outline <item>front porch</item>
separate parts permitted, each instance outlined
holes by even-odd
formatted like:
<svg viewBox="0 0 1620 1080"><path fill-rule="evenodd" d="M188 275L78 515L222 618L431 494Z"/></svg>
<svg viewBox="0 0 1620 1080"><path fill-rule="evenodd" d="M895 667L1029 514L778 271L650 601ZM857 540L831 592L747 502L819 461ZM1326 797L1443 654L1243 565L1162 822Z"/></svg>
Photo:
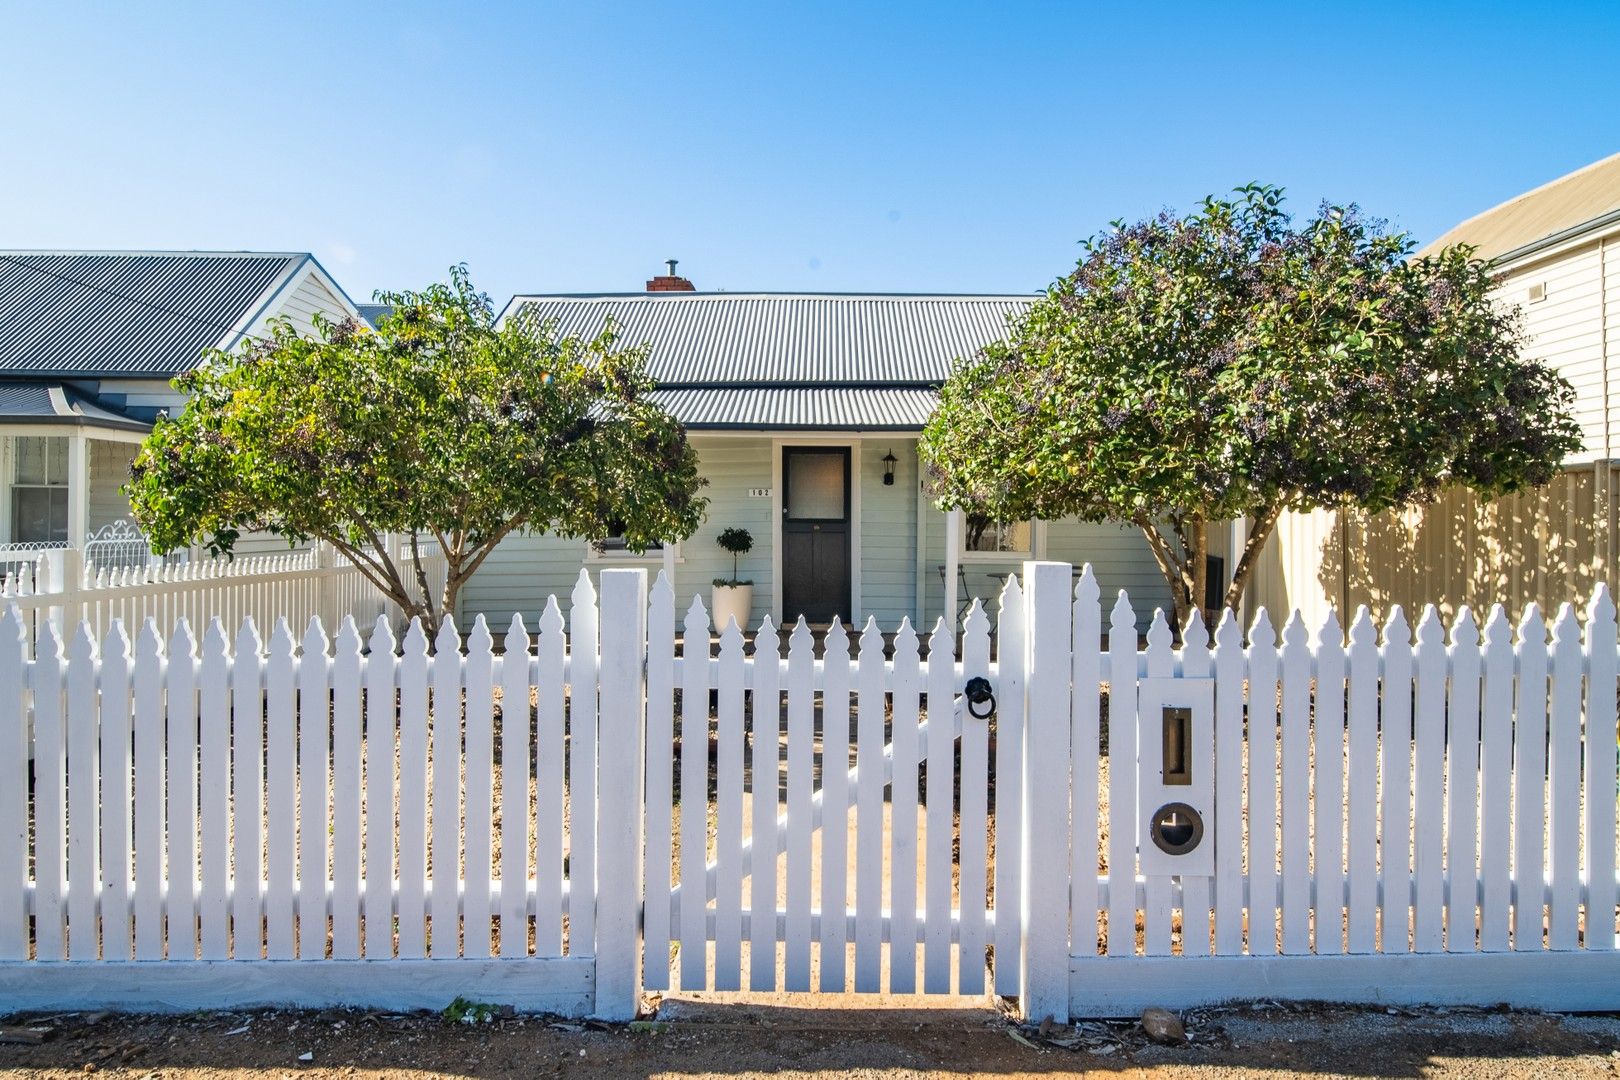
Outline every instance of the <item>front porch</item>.
<svg viewBox="0 0 1620 1080"><path fill-rule="evenodd" d="M43 384L10 384L0 391L0 574L12 577L23 564L34 562L43 551L73 549L103 565L119 567L144 563L150 554L140 533L131 526L129 504L121 489L128 479L128 469L150 425L101 408L63 385Z"/></svg>

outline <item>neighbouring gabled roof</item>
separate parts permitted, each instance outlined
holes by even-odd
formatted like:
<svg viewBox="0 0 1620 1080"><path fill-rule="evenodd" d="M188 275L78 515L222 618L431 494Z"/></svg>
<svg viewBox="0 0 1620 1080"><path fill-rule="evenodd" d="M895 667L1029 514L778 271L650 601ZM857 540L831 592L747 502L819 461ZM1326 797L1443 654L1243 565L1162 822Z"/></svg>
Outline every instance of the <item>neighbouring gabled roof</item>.
<svg viewBox="0 0 1620 1080"><path fill-rule="evenodd" d="M1555 242L1571 238L1609 222L1620 220L1620 154L1615 154L1511 199L1457 225L1419 251L1425 255L1456 244L1468 244L1476 248L1478 257L1488 260L1518 257Z"/></svg>
<svg viewBox="0 0 1620 1080"><path fill-rule="evenodd" d="M304 253L0 251L0 376L81 377L170 377L194 366L208 347L230 348L312 256Z"/></svg>
<svg viewBox="0 0 1620 1080"><path fill-rule="evenodd" d="M610 316L619 324L622 342L650 345L649 371L662 388L770 386L776 388L914 387L936 385L947 377L954 358L970 356L1008 333L1008 317L1020 314L1035 300L1033 296L995 296L719 293L640 293L578 296L514 296L501 318L518 312L555 322L559 334L584 336L599 333Z"/></svg>
<svg viewBox="0 0 1620 1080"><path fill-rule="evenodd" d="M148 431L151 425L123 414L91 400L70 387L55 383L35 381L31 382L0 382L0 424L63 424L137 431Z"/></svg>

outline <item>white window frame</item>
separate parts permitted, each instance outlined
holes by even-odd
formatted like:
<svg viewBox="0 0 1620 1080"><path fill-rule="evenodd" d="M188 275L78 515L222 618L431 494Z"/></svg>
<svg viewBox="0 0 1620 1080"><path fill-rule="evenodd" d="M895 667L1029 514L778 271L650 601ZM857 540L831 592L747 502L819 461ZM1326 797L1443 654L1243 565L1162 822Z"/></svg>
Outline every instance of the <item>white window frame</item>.
<svg viewBox="0 0 1620 1080"><path fill-rule="evenodd" d="M6 539L12 543L71 543L71 524L72 510L71 477L72 469L70 456L63 464L63 474L59 482L53 482L49 448L45 452L44 462L45 480L41 483L19 481L18 472L21 463L20 442L24 439L36 439L46 443L57 437L49 436L19 435L12 437L7 472L10 483L6 501ZM68 499L68 519L67 534L62 541L20 541L15 534L18 523L15 510L16 493L25 490L63 491Z"/></svg>
<svg viewBox="0 0 1620 1080"><path fill-rule="evenodd" d="M642 552L637 552L627 549L603 551L598 549L596 542L587 541L586 546L587 561L593 563L662 563L665 558L665 546L673 549L672 561L677 563L682 562L680 542L648 549Z"/></svg>
<svg viewBox="0 0 1620 1080"><path fill-rule="evenodd" d="M1037 519L1026 519L1029 526L1029 546L1023 549L987 551L973 550L968 547L968 528L965 519L960 534L958 556L964 562L996 562L1019 561L1036 558L1041 545L1039 535L1041 522Z"/></svg>

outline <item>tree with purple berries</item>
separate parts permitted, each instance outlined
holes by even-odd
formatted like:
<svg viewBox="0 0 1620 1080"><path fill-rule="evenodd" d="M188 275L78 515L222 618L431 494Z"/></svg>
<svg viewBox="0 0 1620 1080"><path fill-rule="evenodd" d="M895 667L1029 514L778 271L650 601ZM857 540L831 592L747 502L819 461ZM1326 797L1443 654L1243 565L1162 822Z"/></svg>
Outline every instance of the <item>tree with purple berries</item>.
<svg viewBox="0 0 1620 1080"><path fill-rule="evenodd" d="M1078 265L1009 326L1009 337L957 363L921 440L929 488L941 507L992 520L1071 517L1136 525L1143 533L1171 590L1180 626L1205 595L1209 525L1242 518L1248 531L1223 603L1235 609L1281 513L1325 507L1377 512L1432 500L1446 484L1463 484L1488 498L1547 483L1581 442L1571 411L1574 391L1562 377L1523 356L1519 312L1493 302L1491 269L1463 245L1417 259L1412 239L1362 215L1356 206L1325 206L1298 227L1283 210L1281 189L1252 183L1181 218L1168 212L1085 241Z"/></svg>

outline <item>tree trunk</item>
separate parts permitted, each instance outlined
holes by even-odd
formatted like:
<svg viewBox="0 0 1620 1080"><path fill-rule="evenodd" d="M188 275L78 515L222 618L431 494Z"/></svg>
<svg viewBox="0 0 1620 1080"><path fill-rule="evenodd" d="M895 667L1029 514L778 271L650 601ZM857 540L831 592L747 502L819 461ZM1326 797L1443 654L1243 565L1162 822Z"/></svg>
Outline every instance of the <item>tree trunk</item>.
<svg viewBox="0 0 1620 1080"><path fill-rule="evenodd" d="M1264 507L1249 515L1250 526L1243 550L1234 568L1232 579L1224 598L1224 606L1236 613L1241 611L1242 599L1264 546L1271 535L1282 512L1282 507Z"/></svg>

